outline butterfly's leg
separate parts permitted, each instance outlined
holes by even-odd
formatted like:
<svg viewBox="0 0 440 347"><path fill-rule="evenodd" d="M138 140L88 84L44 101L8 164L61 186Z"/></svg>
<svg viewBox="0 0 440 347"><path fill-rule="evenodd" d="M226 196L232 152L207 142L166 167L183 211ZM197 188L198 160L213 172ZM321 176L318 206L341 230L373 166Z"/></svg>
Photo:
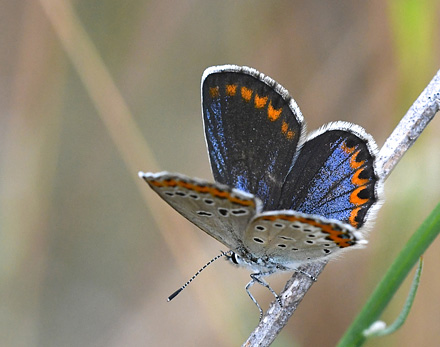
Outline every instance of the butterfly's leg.
<svg viewBox="0 0 440 347"><path fill-rule="evenodd" d="M262 273L255 273L250 275L250 276L254 282L256 282L270 290L278 302L281 307L282 305L281 300L277 293L272 289L268 283L261 278L261 277L269 275L273 273L274 272L264 272Z"/></svg>
<svg viewBox="0 0 440 347"><path fill-rule="evenodd" d="M260 312L260 320L261 320L263 313L263 311L260 306L256 300L250 292L249 289L255 282L265 287L269 290L270 290L278 302L281 307L282 303L280 298L276 292L272 289L268 283L261 278L261 277L269 275L273 273L274 272L264 272L262 273L254 273L250 275L251 279L251 280L246 286L246 290L249 296L252 300L257 306Z"/></svg>
<svg viewBox="0 0 440 347"><path fill-rule="evenodd" d="M255 282L255 279L251 276L252 280L247 284L245 288L247 293L251 299L256 305L259 310L260 314L260 318L259 316L260 322L263 315L263 311L261 307L258 303L257 301L251 293L249 289Z"/></svg>

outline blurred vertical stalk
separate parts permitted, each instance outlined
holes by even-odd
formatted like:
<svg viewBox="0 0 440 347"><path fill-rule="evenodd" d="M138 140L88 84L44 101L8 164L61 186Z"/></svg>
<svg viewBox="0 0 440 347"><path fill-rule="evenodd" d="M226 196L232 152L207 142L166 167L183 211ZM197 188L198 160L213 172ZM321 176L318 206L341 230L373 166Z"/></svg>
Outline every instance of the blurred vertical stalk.
<svg viewBox="0 0 440 347"><path fill-rule="evenodd" d="M434 0L390 0L388 3L388 10L394 42L394 46L398 71L400 91L399 92L398 100L409 101L406 103L400 103L398 111L396 115L402 114L407 108L410 102L424 86L426 82L437 68L436 64L434 48L436 46L438 22L436 7L438 8L438 2Z"/></svg>
<svg viewBox="0 0 440 347"><path fill-rule="evenodd" d="M167 212L162 209L163 205L157 200L157 196L146 187L145 182L138 178L137 172L143 169L157 171L159 166L155 158L136 123L128 107L98 51L80 21L69 1L53 0L39 0L48 20L52 25L69 59L82 82L111 138L135 181L139 185L139 189L167 245L177 261L176 266L180 268L183 273L190 274L194 273L194 268L189 268L187 260L188 254L203 254L204 250L198 238L190 233L182 233L176 231L182 228L177 219L169 218ZM217 332L219 341L225 341L231 334L224 336L224 331L234 331L231 322L220 319L228 314L220 311L227 308L219 304L213 309L213 304L227 301L225 293L221 293L213 282L204 288L194 286L194 290L211 323L213 330ZM164 293L165 300L168 293Z"/></svg>
<svg viewBox="0 0 440 347"><path fill-rule="evenodd" d="M64 66L56 56L61 52L53 46L49 28L38 6L33 2L27 2L24 9L21 38L15 67L9 118L4 134L1 162L0 205L1 240L0 245L0 282L2 298L8 298L2 304L0 319L9 324L2 324L2 336L6 336L6 340L2 341L2 345L37 345L38 314L40 293L45 274L47 254L47 226L58 153L58 144L60 128L59 109L62 89L60 85L64 76Z"/></svg>

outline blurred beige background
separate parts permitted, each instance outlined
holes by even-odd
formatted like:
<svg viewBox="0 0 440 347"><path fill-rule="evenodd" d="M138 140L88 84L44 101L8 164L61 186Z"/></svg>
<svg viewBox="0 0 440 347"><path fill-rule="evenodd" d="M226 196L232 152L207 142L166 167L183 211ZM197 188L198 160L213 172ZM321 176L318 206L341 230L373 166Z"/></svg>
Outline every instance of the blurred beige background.
<svg viewBox="0 0 440 347"><path fill-rule="evenodd" d="M165 298L224 247L197 229L166 205L137 177L137 171L167 170L212 180L204 142L200 106L200 77L207 66L228 63L252 66L282 83L296 99L311 130L332 120L345 120L362 125L381 145L411 104L440 67L440 7L437 1L394 0L361 2L345 1L198 1L0 0L0 314L0 346L239 346L258 322L258 312L244 291L249 272L235 269L221 260L211 266L173 302L167 303ZM354 251L329 264L273 346L334 346L403 245L440 199L440 122L436 118L386 181L386 199L365 250ZM432 346L440 342L440 275L440 240L436 240L425 256L425 266L416 300L406 324L394 335L368 342L367 346ZM383 317L389 323L399 312L409 289L407 280ZM265 308L272 298L269 292L256 286L253 292ZM279 292L287 276L273 276L268 280Z"/></svg>

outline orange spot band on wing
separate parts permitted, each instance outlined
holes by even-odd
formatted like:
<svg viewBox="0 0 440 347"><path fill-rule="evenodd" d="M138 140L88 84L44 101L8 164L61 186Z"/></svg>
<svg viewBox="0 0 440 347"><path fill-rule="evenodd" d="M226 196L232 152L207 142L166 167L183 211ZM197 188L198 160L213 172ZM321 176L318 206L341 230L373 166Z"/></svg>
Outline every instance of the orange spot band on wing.
<svg viewBox="0 0 440 347"><path fill-rule="evenodd" d="M266 97L261 97L257 94L256 93L254 102L255 104L255 108L263 108L266 104L268 99L267 95Z"/></svg>
<svg viewBox="0 0 440 347"><path fill-rule="evenodd" d="M234 203L244 206L248 206L255 207L255 203L253 199L242 199L236 196L232 195L230 191L223 190L207 185L197 185L187 182L170 179L162 181L150 180L148 182L153 185L157 187L177 187L177 186L201 193L206 193L218 198L226 199Z"/></svg>
<svg viewBox="0 0 440 347"><path fill-rule="evenodd" d="M282 133L286 136L286 138L290 140L294 137L295 133L294 131L290 130L289 130L287 122L286 122L283 120L281 128Z"/></svg>
<svg viewBox="0 0 440 347"><path fill-rule="evenodd" d="M353 154L353 155L350 159L350 165L353 169L357 169L362 166L365 162L365 160L360 162L356 161L357 156L358 156L361 151L359 149L357 152Z"/></svg>
<svg viewBox="0 0 440 347"><path fill-rule="evenodd" d="M220 97L219 96L219 88L218 86L216 87L211 87L209 88L209 92L212 98Z"/></svg>
<svg viewBox="0 0 440 347"><path fill-rule="evenodd" d="M350 203L351 203L357 206L362 205L368 202L369 201L368 197L367 199L360 198L358 195L362 190L367 189L363 186L356 188L350 195Z"/></svg>
<svg viewBox="0 0 440 347"><path fill-rule="evenodd" d="M358 176L364 171L364 168L360 168L362 169L357 170L353 176L351 180L353 184L357 186L361 186L367 184L369 181L369 179L363 179Z"/></svg>
<svg viewBox="0 0 440 347"><path fill-rule="evenodd" d="M253 91L252 90L245 87L242 87L241 90L241 95L244 100L248 102L251 100L252 95Z"/></svg>
<svg viewBox="0 0 440 347"><path fill-rule="evenodd" d="M268 112L267 110L268 117L271 121L275 121L280 117L282 110L282 108L278 109L276 109L272 106L271 101L268 106Z"/></svg>
<svg viewBox="0 0 440 347"><path fill-rule="evenodd" d="M358 223L359 224L356 220L357 215L361 208L362 207L358 207L354 209L353 209L350 214L349 221L350 224L355 227L358 227Z"/></svg>
<svg viewBox="0 0 440 347"><path fill-rule="evenodd" d="M343 151L348 154L351 154L355 149L355 147L348 147L345 142L345 141L340 145L342 146L340 146Z"/></svg>
<svg viewBox="0 0 440 347"><path fill-rule="evenodd" d="M336 229L330 224L324 224L312 219L297 216L285 215L278 215L276 216L266 216L261 219L265 220L274 221L279 220L283 220L291 222L299 221L298 222L306 224L320 228L323 233L327 233L329 238L341 248L352 246L356 243L351 237L347 237L348 233L343 231L344 230Z"/></svg>
<svg viewBox="0 0 440 347"><path fill-rule="evenodd" d="M226 95L231 96L235 96L237 87L237 85L231 84L227 85L226 86Z"/></svg>

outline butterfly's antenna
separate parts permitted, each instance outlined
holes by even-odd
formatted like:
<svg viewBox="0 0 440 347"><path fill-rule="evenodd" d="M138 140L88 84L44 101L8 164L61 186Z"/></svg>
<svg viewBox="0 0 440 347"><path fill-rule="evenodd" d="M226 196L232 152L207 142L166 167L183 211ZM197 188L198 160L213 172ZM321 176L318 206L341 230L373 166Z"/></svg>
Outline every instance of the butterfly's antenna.
<svg viewBox="0 0 440 347"><path fill-rule="evenodd" d="M228 256L233 251L229 251L227 252L221 251L221 254L220 254L216 256L208 262L190 278L184 285L169 296L167 300L168 302L175 298L178 294L182 291L207 267L212 263L218 259L224 256Z"/></svg>

